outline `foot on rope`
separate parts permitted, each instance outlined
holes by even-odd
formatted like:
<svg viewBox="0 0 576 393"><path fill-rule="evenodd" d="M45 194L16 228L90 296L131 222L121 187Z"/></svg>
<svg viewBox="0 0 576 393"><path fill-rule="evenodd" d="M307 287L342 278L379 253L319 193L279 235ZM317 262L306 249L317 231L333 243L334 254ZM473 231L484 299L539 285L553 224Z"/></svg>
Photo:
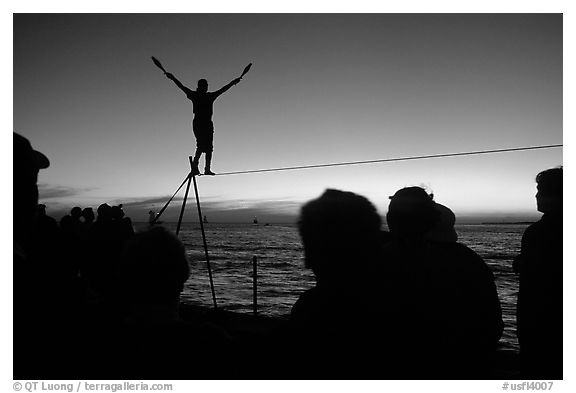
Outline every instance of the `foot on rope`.
<svg viewBox="0 0 576 393"><path fill-rule="evenodd" d="M206 168L204 172L204 175L208 175L212 176L217 175L208 168Z"/></svg>

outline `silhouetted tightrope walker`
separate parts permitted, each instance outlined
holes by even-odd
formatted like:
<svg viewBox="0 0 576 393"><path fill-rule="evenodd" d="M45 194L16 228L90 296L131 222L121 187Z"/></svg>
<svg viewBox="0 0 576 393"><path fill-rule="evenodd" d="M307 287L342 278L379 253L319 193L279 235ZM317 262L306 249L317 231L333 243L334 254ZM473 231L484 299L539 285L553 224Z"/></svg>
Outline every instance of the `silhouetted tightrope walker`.
<svg viewBox="0 0 576 393"><path fill-rule="evenodd" d="M167 72L158 59L152 57L154 64L163 71L166 77L174 82L179 89L183 91L188 99L192 101L194 117L192 125L197 144L194 158L192 162L192 171L193 175L201 175L198 167L201 154L205 152L205 175L216 175L211 169L211 164L213 149L213 144L214 126L212 120L214 101L222 94L227 91L233 86L237 85L248 72L253 64L248 64L244 69L240 77L235 79L216 91L212 92L208 92L208 80L199 78L196 91L185 86L172 74Z"/></svg>

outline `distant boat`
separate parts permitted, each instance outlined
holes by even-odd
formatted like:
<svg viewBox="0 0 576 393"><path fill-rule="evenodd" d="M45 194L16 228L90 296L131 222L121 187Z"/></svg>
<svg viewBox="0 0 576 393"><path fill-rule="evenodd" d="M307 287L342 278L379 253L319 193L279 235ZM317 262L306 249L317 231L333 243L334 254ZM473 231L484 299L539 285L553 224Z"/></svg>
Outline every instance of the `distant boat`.
<svg viewBox="0 0 576 393"><path fill-rule="evenodd" d="M258 224L258 220L257 217L254 217L253 222L253 224L257 225Z"/></svg>
<svg viewBox="0 0 576 393"><path fill-rule="evenodd" d="M203 223L206 224L208 223L207 217L205 215L203 218Z"/></svg>

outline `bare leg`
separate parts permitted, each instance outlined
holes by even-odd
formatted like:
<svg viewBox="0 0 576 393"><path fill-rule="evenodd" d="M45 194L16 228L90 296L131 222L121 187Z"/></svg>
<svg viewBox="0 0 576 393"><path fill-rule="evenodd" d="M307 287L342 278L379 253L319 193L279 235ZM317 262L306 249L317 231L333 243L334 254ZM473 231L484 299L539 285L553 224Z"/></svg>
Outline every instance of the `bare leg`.
<svg viewBox="0 0 576 393"><path fill-rule="evenodd" d="M205 174L208 175L214 175L214 174L211 170L211 164L212 156L212 152L210 151L211 152L206 152L205 159L206 163L205 170Z"/></svg>
<svg viewBox="0 0 576 393"><path fill-rule="evenodd" d="M195 175L200 173L198 169L199 161L200 157L202 153L199 149L196 149L195 155L193 161L193 167L192 169Z"/></svg>

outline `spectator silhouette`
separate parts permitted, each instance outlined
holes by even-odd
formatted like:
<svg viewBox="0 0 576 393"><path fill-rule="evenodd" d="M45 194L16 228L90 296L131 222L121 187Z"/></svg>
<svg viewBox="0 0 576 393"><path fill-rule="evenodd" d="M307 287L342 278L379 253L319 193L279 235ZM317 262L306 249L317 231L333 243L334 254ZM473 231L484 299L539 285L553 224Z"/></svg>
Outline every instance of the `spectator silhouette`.
<svg viewBox="0 0 576 393"><path fill-rule="evenodd" d="M73 220L73 222L76 227L80 225L82 214L82 208L76 206L71 209L70 214Z"/></svg>
<svg viewBox="0 0 576 393"><path fill-rule="evenodd" d="M390 284L396 287L397 293L403 293L396 311L405 325L402 330L411 337L411 345L416 355L414 363L409 359L405 359L417 377L436 378L483 378L490 368L492 357L503 330L501 309L492 272L479 255L458 241L453 226L456 218L451 210L434 202L433 197L420 187L409 187L399 190L391 199L386 219L394 240L386 246L384 253L388 276L393 276L397 279Z"/></svg>
<svg viewBox="0 0 576 393"><path fill-rule="evenodd" d="M540 220L527 228L522 237L521 252L515 261L514 266L520 280L517 309L517 331L520 347L520 355L523 377L534 379L563 379L562 363L563 301L562 295L563 277L563 167L543 171L536 176L537 190L536 198L538 211L544 213Z"/></svg>
<svg viewBox="0 0 576 393"><path fill-rule="evenodd" d="M104 308L114 308L113 279L114 272L117 268L121 252L126 242L133 232L131 224L123 215L124 214L120 206L112 207L106 203L102 203L97 210L98 216L90 231L88 240L90 249L94 251L86 256L86 262L83 268L83 276L95 301L108 305ZM109 309L113 314L117 311Z"/></svg>
<svg viewBox="0 0 576 393"><path fill-rule="evenodd" d="M374 356L382 357L381 338L385 336L381 329L380 312L373 302L374 288L370 280L377 264L381 263L380 254L382 242L381 219L373 205L365 198L354 193L327 189L320 197L307 203L301 211L298 227L304 248L305 266L313 271L316 281L316 286L302 294L292 309L291 316L295 342L290 349L300 364L299 371L290 377L309 378L363 378L387 375L383 362L373 362Z"/></svg>
<svg viewBox="0 0 576 393"><path fill-rule="evenodd" d="M70 311L67 300L69 296L55 267L60 261L54 259L52 253L38 247L38 230L43 224L38 225L38 190L37 183L39 170L49 168L49 161L45 155L32 149L30 142L19 134L13 133L13 205L14 219L13 223L14 249L13 269L14 297L14 361L13 378L18 379L60 379L72 369L71 352L74 328L70 326Z"/></svg>
<svg viewBox="0 0 576 393"><path fill-rule="evenodd" d="M34 246L34 237L37 220L38 204L38 191L37 182L39 170L49 167L49 161L45 155L34 150L27 139L18 134L13 133L13 208L14 216L13 229L14 245L13 249L14 311L14 378L23 379L33 375L42 368L45 363L46 358L41 356L42 347L34 348L42 343L42 339L33 334L33 328L35 320L30 311L34 308L37 296L41 291L41 279L38 275L35 261L31 256Z"/></svg>
<svg viewBox="0 0 576 393"><path fill-rule="evenodd" d="M435 209L437 212L437 220L430 230L426 234L426 238L433 242L446 243L457 242L458 238L458 235L454 228L456 220L456 217L452 210L445 206L438 203L435 203Z"/></svg>
<svg viewBox="0 0 576 393"><path fill-rule="evenodd" d="M119 205L115 205L111 207L111 215L113 220L117 220L118 221L123 220L121 219L125 217L125 214L123 210L123 205L121 204Z"/></svg>
<svg viewBox="0 0 576 393"><path fill-rule="evenodd" d="M77 241L77 235L74 233L70 234L59 228L56 220L46 214L46 205L40 204L38 207L38 214L34 245L34 249L30 254L35 258L39 260L43 260L43 267L49 269L54 281L53 282L55 288L61 288L68 287L66 291L70 293L69 296L77 290L78 282L78 256L79 245Z"/></svg>
<svg viewBox="0 0 576 393"><path fill-rule="evenodd" d="M163 322L175 322L179 320L178 310L180 295L184 284L190 275L190 271L184 247L180 240L162 227L154 227L149 230L135 234L127 243L122 253L117 274L121 297L126 306L124 318L128 320Z"/></svg>
<svg viewBox="0 0 576 393"><path fill-rule="evenodd" d="M37 182L39 170L49 167L49 161L45 155L32 149L30 142L19 134L13 133L13 164L14 168L13 179L13 196L14 224L13 222L15 284L21 284L25 281L27 276L33 273L33 268L26 272L29 263L28 256L33 247L33 240L37 222L38 204L38 191ZM15 285L15 291L21 288Z"/></svg>
<svg viewBox="0 0 576 393"><path fill-rule="evenodd" d="M213 103L219 96L240 82L241 78L237 78L218 90L213 92L208 92L208 81L205 79L198 80L197 89L194 91L185 86L170 73L165 73L166 77L171 80L185 93L187 98L192 101L194 114L193 125L193 130L197 144L195 155L193 161L193 174L195 175L200 173L198 169L199 161L202 153L205 153L205 175L215 175L211 170L211 164L213 149L213 140L214 128L212 120L213 110Z"/></svg>
<svg viewBox="0 0 576 393"><path fill-rule="evenodd" d="M85 224L92 225L95 219L95 214L92 208L91 207L87 207L82 210L82 214L81 214Z"/></svg>
<svg viewBox="0 0 576 393"><path fill-rule="evenodd" d="M102 203L97 209L97 213L98 215L96 221L100 223L109 223L113 218L112 210L111 206L106 203Z"/></svg>
<svg viewBox="0 0 576 393"><path fill-rule="evenodd" d="M112 218L114 222L114 226L117 233L118 238L124 242L131 238L134 233L132 222L130 218L125 216L125 212L123 211L122 204L116 206L112 206L111 210Z"/></svg>
<svg viewBox="0 0 576 393"><path fill-rule="evenodd" d="M232 375L230 366L232 351L230 338L222 331L208 324L181 321L179 313L180 295L190 272L184 246L178 238L164 228L156 226L145 231L137 233L127 242L122 254L116 274L117 300L121 305L122 324L113 347L124 347L123 355L118 358L117 371L123 378L182 379L213 378Z"/></svg>
<svg viewBox="0 0 576 393"><path fill-rule="evenodd" d="M70 213L62 217L60 224L60 228L69 236L78 236L81 230L80 229L82 223L81 221L82 209L76 206L71 209Z"/></svg>
<svg viewBox="0 0 576 393"><path fill-rule="evenodd" d="M83 209L82 208L82 213L81 215L83 220L81 226L81 237L85 242L93 225L96 217L94 212L92 208L91 207L87 207Z"/></svg>

